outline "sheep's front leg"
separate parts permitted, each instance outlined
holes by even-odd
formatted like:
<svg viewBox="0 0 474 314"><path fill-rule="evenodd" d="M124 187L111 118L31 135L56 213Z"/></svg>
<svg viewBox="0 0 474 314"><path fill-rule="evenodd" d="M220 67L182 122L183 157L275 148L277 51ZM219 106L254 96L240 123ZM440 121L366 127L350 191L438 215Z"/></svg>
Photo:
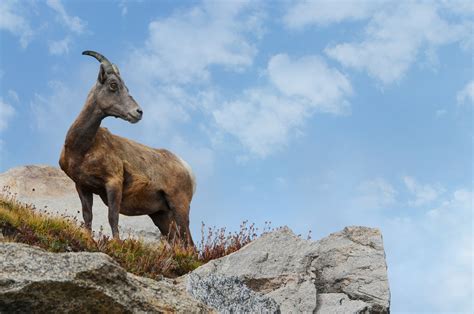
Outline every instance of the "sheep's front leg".
<svg viewBox="0 0 474 314"><path fill-rule="evenodd" d="M93 194L90 192L88 192L78 185L76 183L76 189L78 193L81 202L83 219L84 219L85 228L90 232L92 231L92 218L93 216L92 212L93 200Z"/></svg>
<svg viewBox="0 0 474 314"><path fill-rule="evenodd" d="M110 180L106 185L106 189L108 205L109 210L108 213L109 224L110 224L112 230L112 234L114 239L119 239L119 234L118 225L122 196L122 182L119 180Z"/></svg>

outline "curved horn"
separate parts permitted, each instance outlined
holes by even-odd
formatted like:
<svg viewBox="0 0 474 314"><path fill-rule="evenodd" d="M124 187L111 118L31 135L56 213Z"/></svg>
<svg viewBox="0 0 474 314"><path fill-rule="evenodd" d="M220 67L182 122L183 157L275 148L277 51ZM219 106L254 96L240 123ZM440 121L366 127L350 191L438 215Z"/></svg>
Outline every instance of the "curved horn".
<svg viewBox="0 0 474 314"><path fill-rule="evenodd" d="M88 50L82 52L82 55L87 55L91 56L95 58L103 65L106 72L107 73L115 73L117 74L113 66L109 60L106 57L99 53L94 51L90 51Z"/></svg>
<svg viewBox="0 0 474 314"><path fill-rule="evenodd" d="M114 64L112 64L112 66L116 74L118 74L120 77L120 73L118 67Z"/></svg>

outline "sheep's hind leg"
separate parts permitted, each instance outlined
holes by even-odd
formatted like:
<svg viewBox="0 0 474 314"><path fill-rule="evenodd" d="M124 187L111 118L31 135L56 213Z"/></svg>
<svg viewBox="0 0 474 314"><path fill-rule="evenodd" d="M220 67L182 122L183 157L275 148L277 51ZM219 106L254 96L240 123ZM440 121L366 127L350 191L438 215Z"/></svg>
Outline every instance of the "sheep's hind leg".
<svg viewBox="0 0 474 314"><path fill-rule="evenodd" d="M194 242L193 242L189 226L189 210L183 211L185 210L181 211L177 211L175 215L175 219L178 233L181 239L185 241L186 245L190 246L194 246Z"/></svg>
<svg viewBox="0 0 474 314"><path fill-rule="evenodd" d="M171 199L167 196L167 203L170 208L173 215L175 226L174 230L170 230L173 232L172 237L178 235L180 239L184 241L185 244L189 246L194 246L189 226L189 201L184 197L180 197L179 195Z"/></svg>
<svg viewBox="0 0 474 314"><path fill-rule="evenodd" d="M168 210L164 211L160 211L149 215L155 224L159 229L162 235L168 240L172 242L178 239L182 239L187 244L193 245L192 240L190 242L185 236L186 232L189 232L189 228L186 229L180 221L180 218L176 216L175 212ZM184 228L184 230L181 229Z"/></svg>
<svg viewBox="0 0 474 314"><path fill-rule="evenodd" d="M189 203L184 199L177 197L170 200L169 196L163 193L162 194L163 199L165 202L160 206L161 210L149 215L153 221L155 225L159 228L162 235L168 238L168 240L173 241L179 238L181 240L188 246L194 246L189 227ZM182 204L180 208L177 204Z"/></svg>
<svg viewBox="0 0 474 314"><path fill-rule="evenodd" d="M164 211L159 211L155 213L149 215L151 219L152 219L154 223L159 229L163 237L169 237L171 228L174 221L172 212L170 210L166 210Z"/></svg>
<svg viewBox="0 0 474 314"><path fill-rule="evenodd" d="M93 200L93 194L90 192L85 191L85 190L78 185L76 183L76 189L78 193L82 206L82 213L84 221L85 227L89 232L92 232L92 220L93 216L92 212Z"/></svg>

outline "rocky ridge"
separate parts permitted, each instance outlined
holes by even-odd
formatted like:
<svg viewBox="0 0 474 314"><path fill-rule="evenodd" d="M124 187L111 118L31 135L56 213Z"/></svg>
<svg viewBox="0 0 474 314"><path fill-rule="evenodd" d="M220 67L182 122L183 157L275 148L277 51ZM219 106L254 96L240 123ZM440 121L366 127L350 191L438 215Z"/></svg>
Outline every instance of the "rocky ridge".
<svg viewBox="0 0 474 314"><path fill-rule="evenodd" d="M37 248L22 244L3 242L0 235L0 312L67 312L160 313L165 312L196 313L241 313L245 312L260 313L388 313L390 309L390 295L382 236L379 230L365 227L347 227L318 241L303 240L297 236L289 228L285 227L264 235L236 252L211 262L180 278L155 280L139 277L127 272L106 255L99 253L49 253ZM72 182L57 168L45 166L27 166L14 169L0 175L0 186L8 185L21 201L35 203L38 207L54 214L73 214L82 220L78 211L81 207ZM120 224L133 229L137 223L133 216L130 225L122 215ZM102 223L95 213L106 212L106 208L94 210L95 223Z"/></svg>
<svg viewBox="0 0 474 314"><path fill-rule="evenodd" d="M116 313L165 312L274 313L389 313L390 305L390 294L381 234L377 229L362 227L349 227L316 242L300 239L287 227L264 235L236 252L211 262L176 280L162 279L157 281L129 274L103 253L51 253L23 244L0 242L0 313L7 312L32 310L36 312L91 312L112 310Z"/></svg>

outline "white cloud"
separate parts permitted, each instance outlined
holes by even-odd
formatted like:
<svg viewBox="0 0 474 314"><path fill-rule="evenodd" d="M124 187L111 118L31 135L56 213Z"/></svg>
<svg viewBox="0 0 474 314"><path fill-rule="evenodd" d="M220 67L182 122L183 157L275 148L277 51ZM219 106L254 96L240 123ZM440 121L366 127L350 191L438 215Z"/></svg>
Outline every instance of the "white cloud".
<svg viewBox="0 0 474 314"><path fill-rule="evenodd" d="M30 25L29 21L21 14L21 8L18 2L9 0L0 1L0 30L5 30L11 33L19 38L21 47L26 48L31 40L33 36L33 32Z"/></svg>
<svg viewBox="0 0 474 314"><path fill-rule="evenodd" d="M360 183L357 189L358 195L354 200L355 206L361 210L372 209L382 209L389 206L394 205L397 193L397 192L393 186L388 182L381 178L374 178L376 179L367 180Z"/></svg>
<svg viewBox="0 0 474 314"><path fill-rule="evenodd" d="M147 142L152 143L159 136L169 138L182 132L186 126L199 127L194 122L200 119L191 119L203 114L204 119L209 118L210 111L215 107L218 95L211 89L191 90L176 84L158 84L151 82L138 82L135 80L129 80L126 71L122 71L122 76L130 90L130 93L143 109L144 115L138 126L142 131L141 135Z"/></svg>
<svg viewBox="0 0 474 314"><path fill-rule="evenodd" d="M289 184L287 179L284 177L279 176L275 178L275 180L276 186L280 189L285 189L287 188Z"/></svg>
<svg viewBox="0 0 474 314"><path fill-rule="evenodd" d="M3 164L3 160L5 155L6 155L7 152L4 147L5 145L4 141L0 138L0 165Z"/></svg>
<svg viewBox="0 0 474 314"><path fill-rule="evenodd" d="M224 103L222 107L213 111L213 116L218 128L236 137L247 150L252 154L262 158L267 156L271 153L281 150L287 143L291 135L292 131L301 125L306 114L307 108L303 105L288 98L275 96L277 93L271 90L257 89L246 91L240 99Z"/></svg>
<svg viewBox="0 0 474 314"><path fill-rule="evenodd" d="M442 9L446 9L456 14L463 16L468 16L474 14L474 6L470 0L441 0L440 2L440 6Z"/></svg>
<svg viewBox="0 0 474 314"><path fill-rule="evenodd" d="M319 57L314 55L292 60L285 54L279 54L271 58L268 65L268 73L270 81L286 96L299 98L309 106L324 112L329 112L338 114L346 112L349 105L348 101L344 98L352 94L352 87L347 77L335 69L328 67L324 61Z"/></svg>
<svg viewBox="0 0 474 314"><path fill-rule="evenodd" d="M121 12L122 17L123 16L127 15L128 11L128 8L126 4L126 0L121 0L123 1L120 1L118 5Z"/></svg>
<svg viewBox="0 0 474 314"><path fill-rule="evenodd" d="M417 206L425 205L430 203L436 200L444 191L442 187L438 185L420 184L415 178L408 176L404 176L403 179L405 185L409 191L415 198L409 202L410 205Z"/></svg>
<svg viewBox="0 0 474 314"><path fill-rule="evenodd" d="M15 110L10 104L6 103L0 96L0 132L4 130L8 127L9 120L12 118L15 113Z"/></svg>
<svg viewBox="0 0 474 314"><path fill-rule="evenodd" d="M439 118L447 114L447 110L443 109L439 109L435 111L435 115L438 119Z"/></svg>
<svg viewBox="0 0 474 314"><path fill-rule="evenodd" d="M438 309L446 311L460 311L472 312L473 308L472 298L473 290L473 232L472 228L473 216L472 210L473 198L472 191L466 188L460 188L449 193L445 198L438 201L435 207L427 212L425 217L426 221L420 223L422 226L420 232L430 235L433 242L439 251L436 255L438 260L432 265L426 265L432 270L430 276L435 273L439 279L444 282L443 289L435 289L435 295L429 300L437 305Z"/></svg>
<svg viewBox="0 0 474 314"><path fill-rule="evenodd" d="M323 26L348 20L357 20L364 19L370 16L376 9L382 5L384 1L363 0L353 1L344 1L344 2L329 0L301 0L289 8L283 19L286 26L291 29L299 29L314 24Z"/></svg>
<svg viewBox="0 0 474 314"><path fill-rule="evenodd" d="M70 16L66 11L63 5L60 0L47 0L47 5L57 13L59 21L65 25L69 30L75 33L80 34L84 32L86 24L83 20L76 16Z"/></svg>
<svg viewBox="0 0 474 314"><path fill-rule="evenodd" d="M241 70L251 65L257 50L247 37L251 37L260 26L260 15L249 1L241 1L219 2L205 1L203 4L184 11L177 12L170 17L152 21L149 26L149 35L144 48L139 48L132 54L129 66L138 77L144 80L155 79L169 83L198 83L209 80L210 74L210 66L217 65L236 71Z"/></svg>
<svg viewBox="0 0 474 314"><path fill-rule="evenodd" d="M62 40L55 41L51 41L48 43L49 53L53 55L59 55L68 54L69 52L69 46L71 42L71 41L70 37L67 37Z"/></svg>
<svg viewBox="0 0 474 314"><path fill-rule="evenodd" d="M418 217L399 217L388 220L382 227L384 235L385 249L387 254L392 293L393 297L397 296L398 304L394 305L393 310L400 311L433 311L459 313L473 313L473 307L472 297L473 291L473 273L472 192L468 189L463 188L452 191L436 201L433 209ZM418 296L416 300L412 299L414 294ZM425 292L420 294L421 290Z"/></svg>
<svg viewBox="0 0 474 314"><path fill-rule="evenodd" d="M125 65L123 73L127 73L125 78L133 94L144 110L144 118L141 124L148 143L153 143L151 137L180 134L179 126L189 121L191 114L204 115L204 119L213 119L217 103L222 104L220 92L211 85L212 69L217 66L226 71L240 72L251 66L257 50L253 42L259 38L261 31L262 15L258 4L248 1L237 1L223 2L205 1L193 7L177 10L170 16L154 20L149 25L149 35L144 45L134 50ZM200 126L204 132L215 133L209 126ZM212 139L217 138L211 134Z"/></svg>
<svg viewBox="0 0 474 314"><path fill-rule="evenodd" d="M37 13L35 10L36 6L32 3L28 2L11 0L0 1L0 30L8 31L19 38L21 47L26 48L31 41L34 35L38 36L45 25L33 30L31 23L27 16L36 17ZM76 16L69 16L60 0L47 0L46 4L57 13L57 21L66 26L69 31L78 34L83 34L87 23ZM58 55L67 53L70 42L70 37L60 41L49 41L48 45L50 53Z"/></svg>
<svg viewBox="0 0 474 314"><path fill-rule="evenodd" d="M58 80L53 80L48 82L48 90L40 92L35 92L34 96L30 102L31 127L42 134L42 139L51 146L60 149L68 129L80 111L84 104L90 88L94 84L97 77L98 68L96 64L90 63L85 63L80 66L71 72L73 76L70 78L73 84L66 83ZM54 152L56 155L60 152Z"/></svg>
<svg viewBox="0 0 474 314"><path fill-rule="evenodd" d="M188 121L191 111L202 110L205 115L210 113L214 123L211 138L216 143L225 133L234 136L251 155L263 158L285 146L292 137L298 136L307 118L318 111L339 114L348 113L350 105L346 98L352 95L352 88L348 79L338 71L327 66L320 57L314 56L292 59L283 53L270 59L266 73L266 83L261 87L247 89L241 96L227 101L208 84L211 80L211 67L218 66L226 70L238 72L252 65L257 50L253 43L261 34L262 14L259 7L249 1L216 2L205 1L201 5L175 12L172 16L153 21L149 26L149 36L144 46L134 51L125 67L129 75L132 89L148 117L147 129L162 132L176 127L177 123Z"/></svg>
<svg viewBox="0 0 474 314"><path fill-rule="evenodd" d="M85 96L80 94L67 86L66 84L58 81L50 81L48 84L51 92L46 95L36 93L32 102L31 103L31 113L34 117L35 125L40 131L59 135L58 129L64 129L60 136L62 139L65 135L64 131L67 130L67 126L73 122L74 114L78 114L70 108L74 108L78 109L82 104L78 104L78 99L85 99ZM50 129L53 124L55 126L55 130Z"/></svg>
<svg viewBox="0 0 474 314"><path fill-rule="evenodd" d="M8 128L9 123L11 119L15 114L15 110L13 106L12 106L8 103L4 101L2 97L0 97L0 133ZM6 149L5 148L5 142L0 136L0 164L1 166L4 157L8 153ZM18 97L15 92L9 89L8 93L9 97L16 101L18 100Z"/></svg>
<svg viewBox="0 0 474 314"><path fill-rule="evenodd" d="M462 90L458 92L457 96L457 100L458 104L474 104L474 80L471 80Z"/></svg>
<svg viewBox="0 0 474 314"><path fill-rule="evenodd" d="M250 184L245 184L240 187L240 190L245 193L252 193L256 191L258 189L254 186L256 185Z"/></svg>
<svg viewBox="0 0 474 314"><path fill-rule="evenodd" d="M345 43L332 45L325 49L326 54L338 61L344 66L367 71L369 75L386 84L398 81L404 76L421 52L427 51L430 58L436 60L433 55L437 47L456 42L466 44L472 34L471 29L472 25L464 21L452 23L443 17L437 3L417 2L409 2L403 1L396 4L392 3L381 8L372 15L365 29L364 39L360 42Z"/></svg>
<svg viewBox="0 0 474 314"><path fill-rule="evenodd" d="M336 70L328 67L318 56L309 56L293 60L286 55L280 54L271 58L268 65L267 74L268 81L267 86L248 90L239 98L233 101L224 102L221 106L212 111L217 128L236 137L252 155L262 158L285 147L290 139L300 133L299 128L303 126L305 121L316 111L328 112L336 114L348 112L349 102L345 99L352 94L351 84L346 77Z"/></svg>
<svg viewBox="0 0 474 314"><path fill-rule="evenodd" d="M190 116L189 112L197 98L193 98L177 85L155 86L147 84L142 86L131 87L130 94L138 101L144 112L144 119L140 122L148 131L146 136L156 137L157 134L165 135L172 130L176 131L178 124L188 121Z"/></svg>
<svg viewBox="0 0 474 314"><path fill-rule="evenodd" d="M471 191L467 189L458 189L451 193L449 198L441 201L433 208L428 211L427 215L430 219L439 220L440 218L444 219L451 215L447 222L453 222L453 219L463 219L455 213L472 214L471 211L473 203L473 196Z"/></svg>
<svg viewBox="0 0 474 314"><path fill-rule="evenodd" d="M395 188L391 182L381 178L361 182L355 190L356 194L350 196L341 205L344 209L339 219L341 225L358 224L377 227L382 230L392 296L392 310L396 312L441 312L472 313L473 273L473 232L472 228L473 218L473 195L469 186L447 190L432 201L416 207L416 211L410 209L401 197L402 191Z"/></svg>
<svg viewBox="0 0 474 314"><path fill-rule="evenodd" d="M15 102L17 103L21 100L20 99L17 92L13 90L9 89L7 93L9 98Z"/></svg>

